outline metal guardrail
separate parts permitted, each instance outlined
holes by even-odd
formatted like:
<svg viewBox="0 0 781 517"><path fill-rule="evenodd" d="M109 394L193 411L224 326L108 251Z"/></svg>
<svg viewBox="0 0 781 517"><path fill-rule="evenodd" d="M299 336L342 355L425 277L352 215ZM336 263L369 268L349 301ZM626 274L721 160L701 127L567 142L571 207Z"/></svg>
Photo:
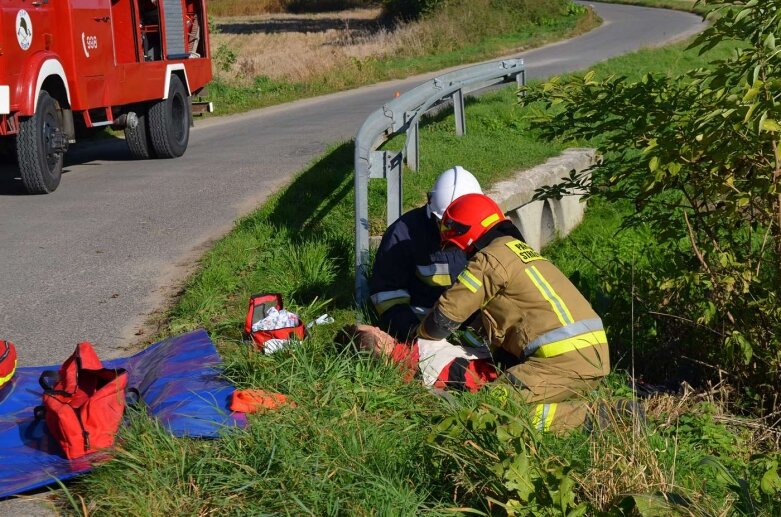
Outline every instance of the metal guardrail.
<svg viewBox="0 0 781 517"><path fill-rule="evenodd" d="M370 115L357 133L355 144L355 179L356 281L355 288L356 301L360 306L368 297L369 229L368 198L368 184L370 178L383 178L387 180L387 224L394 222L402 213L402 180L403 164L415 172L419 166L419 124L422 116L432 109L452 100L455 113L456 135L461 136L466 133L464 95L492 86L513 82L523 85L526 79L523 59L510 59L477 65L445 74L424 83L401 95ZM377 150L388 140L402 132L406 132L406 143L401 151L383 151Z"/></svg>

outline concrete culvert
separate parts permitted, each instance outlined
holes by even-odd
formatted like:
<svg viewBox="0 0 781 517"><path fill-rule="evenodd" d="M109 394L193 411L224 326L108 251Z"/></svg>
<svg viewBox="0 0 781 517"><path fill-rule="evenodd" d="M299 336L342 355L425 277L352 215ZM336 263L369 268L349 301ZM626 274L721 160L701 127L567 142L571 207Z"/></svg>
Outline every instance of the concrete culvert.
<svg viewBox="0 0 781 517"><path fill-rule="evenodd" d="M539 240L541 248L550 242L555 238L557 231L557 227L550 201L546 200L543 204L540 217L540 235Z"/></svg>

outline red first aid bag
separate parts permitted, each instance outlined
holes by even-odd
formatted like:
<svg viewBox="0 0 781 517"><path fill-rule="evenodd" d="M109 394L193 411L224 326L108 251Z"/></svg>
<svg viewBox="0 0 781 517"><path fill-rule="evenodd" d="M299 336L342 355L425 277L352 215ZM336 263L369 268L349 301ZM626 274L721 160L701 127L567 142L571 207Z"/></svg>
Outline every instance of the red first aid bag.
<svg viewBox="0 0 781 517"><path fill-rule="evenodd" d="M14 376L17 364L17 355L13 343L4 340L0 340L0 388L9 383Z"/></svg>
<svg viewBox="0 0 781 517"><path fill-rule="evenodd" d="M60 445L67 459L78 458L96 450L112 446L123 416L126 403L127 372L123 369L108 369L103 367L91 344L87 342L78 343L76 350L63 364L58 372L44 371L38 380L44 391L42 409L49 432Z"/></svg>
<svg viewBox="0 0 781 517"><path fill-rule="evenodd" d="M252 327L265 318L269 309L274 308L280 311L284 308L283 302L281 294L275 293L268 294L256 294L251 296L249 303L249 307L245 322L245 332L252 337L256 349L262 350L264 343L272 339L285 340L294 339L303 340L306 334L306 330L303 321L298 317L298 325L268 330L261 330L253 331Z"/></svg>

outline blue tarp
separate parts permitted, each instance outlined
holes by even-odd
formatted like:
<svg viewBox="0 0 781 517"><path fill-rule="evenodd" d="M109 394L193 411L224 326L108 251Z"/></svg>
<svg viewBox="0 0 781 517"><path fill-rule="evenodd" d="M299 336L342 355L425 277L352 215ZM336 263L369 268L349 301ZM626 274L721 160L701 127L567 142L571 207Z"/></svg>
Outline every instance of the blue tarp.
<svg viewBox="0 0 781 517"><path fill-rule="evenodd" d="M242 426L247 423L244 414L232 414L228 408L229 399L235 388L219 377L217 366L222 362L214 345L204 329L162 341L129 358L104 361L105 368L125 368L129 375L128 386L138 389L149 414L157 418L175 436L215 438L225 426ZM59 365L19 368L12 382L0 391L0 498L54 483L55 479L64 480L90 470L94 462L106 457L103 452L75 460L67 460L49 435L44 421L34 419L34 408L42 404L42 392L38 380L42 370L59 370Z"/></svg>

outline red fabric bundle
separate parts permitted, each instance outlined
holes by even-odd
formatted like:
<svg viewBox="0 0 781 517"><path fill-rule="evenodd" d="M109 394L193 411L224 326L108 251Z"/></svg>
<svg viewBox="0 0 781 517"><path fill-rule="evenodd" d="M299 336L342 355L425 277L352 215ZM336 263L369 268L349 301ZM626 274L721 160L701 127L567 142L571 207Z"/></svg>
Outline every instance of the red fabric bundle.
<svg viewBox="0 0 781 517"><path fill-rule="evenodd" d="M90 343L82 342L60 368L59 373L52 371L43 372L39 381L44 390L43 401L45 420L50 433L60 445L66 457L70 459L78 458L96 450L112 446L124 413L126 403L125 394L127 383L127 372L123 369L105 369ZM49 383L53 378L58 379L53 384Z"/></svg>

